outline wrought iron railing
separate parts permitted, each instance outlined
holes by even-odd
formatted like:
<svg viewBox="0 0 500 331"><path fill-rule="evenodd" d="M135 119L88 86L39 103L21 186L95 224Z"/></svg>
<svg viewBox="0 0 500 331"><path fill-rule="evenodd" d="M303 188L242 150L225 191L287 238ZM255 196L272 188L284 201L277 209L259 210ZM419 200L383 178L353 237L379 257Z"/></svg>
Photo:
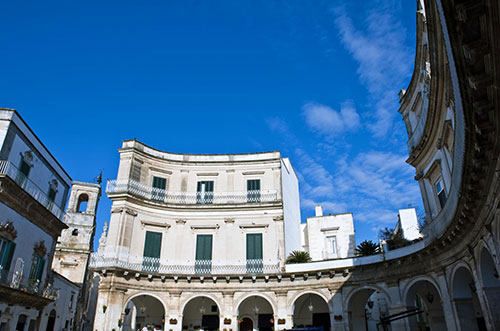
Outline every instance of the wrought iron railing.
<svg viewBox="0 0 500 331"><path fill-rule="evenodd" d="M39 280L30 278L25 276L19 271L11 271L3 270L1 265L0 267L0 285L1 285L24 292L41 296L52 299L56 299L58 295L58 289L53 289L51 284L49 284L43 289Z"/></svg>
<svg viewBox="0 0 500 331"><path fill-rule="evenodd" d="M240 261L199 260L187 261L171 261L158 258L147 257L124 254L112 254L92 253L90 261L90 267L94 269L99 269L118 268L136 272L181 275L218 275L241 274L274 274L280 272L280 266L279 261L266 260L260 259L251 259Z"/></svg>
<svg viewBox="0 0 500 331"><path fill-rule="evenodd" d="M63 213L62 209L39 187L32 181L27 177L15 166L10 161L6 160L0 160L0 174L6 175L16 182L20 187L46 208L54 215L58 218L62 220Z"/></svg>
<svg viewBox="0 0 500 331"><path fill-rule="evenodd" d="M279 195L277 190L254 190L239 192L182 192L168 191L163 189L152 187L134 180L129 179L127 180L108 180L106 190L106 194L111 194L128 193L142 198L166 203L177 204L232 204L251 203L270 202L279 201Z"/></svg>

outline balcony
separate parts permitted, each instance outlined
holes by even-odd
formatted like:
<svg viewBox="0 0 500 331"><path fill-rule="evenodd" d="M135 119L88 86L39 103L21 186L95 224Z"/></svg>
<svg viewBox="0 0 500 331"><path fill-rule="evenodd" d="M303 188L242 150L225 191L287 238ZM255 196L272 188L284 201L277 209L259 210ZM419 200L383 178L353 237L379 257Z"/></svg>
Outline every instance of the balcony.
<svg viewBox="0 0 500 331"><path fill-rule="evenodd" d="M0 175L5 175L11 179L20 187L48 210L55 216L60 220L62 220L63 213L62 209L51 200L45 192L32 181L27 177L15 166L9 161L5 160L0 160Z"/></svg>
<svg viewBox="0 0 500 331"><path fill-rule="evenodd" d="M194 205L227 204L237 204L258 203L279 202L280 198L277 190L261 190L238 192L180 192L168 191L163 189L155 188L133 180L108 180L106 188L107 195L122 194L130 194L144 199L171 204Z"/></svg>
<svg viewBox="0 0 500 331"><path fill-rule="evenodd" d="M42 308L56 299L58 295L58 291L52 288L50 284L43 289L39 281L24 276L21 271L14 271L8 272L0 267L0 297L6 302L10 304L17 304L27 306L33 306L38 308Z"/></svg>
<svg viewBox="0 0 500 331"><path fill-rule="evenodd" d="M156 274L185 275L225 275L262 274L273 274L280 273L280 266L279 261L275 261L269 260L265 261L261 259L237 261L203 260L183 261L171 261L163 259L125 254L108 254L92 253L90 261L90 268L95 269L114 269L118 268L139 273Z"/></svg>

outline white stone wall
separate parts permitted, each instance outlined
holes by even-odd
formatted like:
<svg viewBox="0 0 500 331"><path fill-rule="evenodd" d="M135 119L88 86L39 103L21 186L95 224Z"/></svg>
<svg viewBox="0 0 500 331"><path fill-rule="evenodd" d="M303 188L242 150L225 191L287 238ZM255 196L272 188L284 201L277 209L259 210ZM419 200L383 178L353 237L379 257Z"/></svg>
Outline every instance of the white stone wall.
<svg viewBox="0 0 500 331"><path fill-rule="evenodd" d="M318 261L331 258L344 258L354 256L354 250L356 246L355 242L353 220L352 213L348 213L344 214L318 216L307 218L306 226L303 233L306 235L305 240L309 252L313 261ZM337 257L328 256L328 238L333 236L336 236L337 250Z"/></svg>
<svg viewBox="0 0 500 331"><path fill-rule="evenodd" d="M284 225L285 239L285 252L287 257L292 251L301 249L301 237L300 224L301 220L300 209L300 202L298 182L297 176L289 159L287 158L282 159L281 172L283 199Z"/></svg>

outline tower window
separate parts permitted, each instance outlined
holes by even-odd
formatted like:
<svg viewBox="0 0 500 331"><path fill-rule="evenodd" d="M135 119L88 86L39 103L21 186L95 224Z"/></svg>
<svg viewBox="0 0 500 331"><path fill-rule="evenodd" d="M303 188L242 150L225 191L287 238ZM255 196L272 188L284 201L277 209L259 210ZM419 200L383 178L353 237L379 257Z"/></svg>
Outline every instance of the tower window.
<svg viewBox="0 0 500 331"><path fill-rule="evenodd" d="M73 229L72 234L72 236L77 236L79 233L78 229Z"/></svg>
<svg viewBox="0 0 500 331"><path fill-rule="evenodd" d="M81 213L83 213L87 211L87 206L89 198L87 194L83 193L78 198L77 211Z"/></svg>
<svg viewBox="0 0 500 331"><path fill-rule="evenodd" d="M447 199L446 191L445 191L442 179L439 179L436 184L436 186L435 184L436 192L441 208L443 208Z"/></svg>

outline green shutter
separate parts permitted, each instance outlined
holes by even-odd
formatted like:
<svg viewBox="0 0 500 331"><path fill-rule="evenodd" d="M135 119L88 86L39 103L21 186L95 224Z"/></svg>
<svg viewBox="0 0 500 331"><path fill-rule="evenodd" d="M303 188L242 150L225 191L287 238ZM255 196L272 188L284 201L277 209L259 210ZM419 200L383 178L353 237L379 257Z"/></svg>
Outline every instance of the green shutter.
<svg viewBox="0 0 500 331"><path fill-rule="evenodd" d="M262 259L263 255L262 242L262 234L247 234L247 259Z"/></svg>
<svg viewBox="0 0 500 331"><path fill-rule="evenodd" d="M40 281L42 281L41 280L43 273L45 261L46 260L40 257L39 256L36 273L34 278Z"/></svg>
<svg viewBox="0 0 500 331"><path fill-rule="evenodd" d="M161 249L162 233L147 231L146 236L144 248L144 252L143 256L147 257L160 258Z"/></svg>
<svg viewBox="0 0 500 331"><path fill-rule="evenodd" d="M249 191L260 190L260 180L256 179L258 180L248 180L247 183L247 190Z"/></svg>
<svg viewBox="0 0 500 331"><path fill-rule="evenodd" d="M20 170L27 178L29 175L29 173L31 168L29 164L23 160L21 160Z"/></svg>
<svg viewBox="0 0 500 331"><path fill-rule="evenodd" d="M164 189L162 190L166 189L166 180L165 178L157 177L153 177L153 182L152 186L155 188Z"/></svg>
<svg viewBox="0 0 500 331"><path fill-rule="evenodd" d="M15 243L8 241L7 242L5 248L5 250L3 256L0 256L0 265L3 266L3 270L8 271L10 268L11 263L13 256L13 255L15 248Z"/></svg>
<svg viewBox="0 0 500 331"><path fill-rule="evenodd" d="M211 260L212 258L212 235L197 235L196 254L196 260Z"/></svg>

